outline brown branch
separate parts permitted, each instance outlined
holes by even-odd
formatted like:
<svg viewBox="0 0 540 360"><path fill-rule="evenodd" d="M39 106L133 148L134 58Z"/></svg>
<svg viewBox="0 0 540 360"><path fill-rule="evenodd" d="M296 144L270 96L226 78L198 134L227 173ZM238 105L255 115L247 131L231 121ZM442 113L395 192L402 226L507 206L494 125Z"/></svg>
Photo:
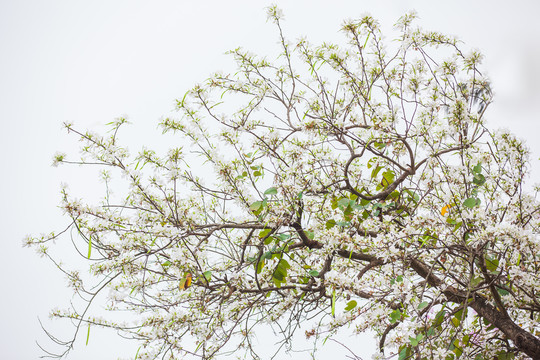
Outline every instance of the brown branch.
<svg viewBox="0 0 540 360"><path fill-rule="evenodd" d="M477 312L480 316L488 321L501 331L523 352L533 359L540 359L540 340L530 333L520 327L507 315L505 311L500 311L486 301L487 300L477 294L473 294L469 306ZM430 286L440 288L449 301L456 303L462 303L469 298L450 286L443 289L444 283L442 280L432 273L430 268L426 264L419 260L411 257L409 261L411 268L427 281Z"/></svg>
<svg viewBox="0 0 540 360"><path fill-rule="evenodd" d="M315 240L310 239L305 232L299 222L294 222L291 226L295 229L299 236L302 241L301 243L296 243L291 245L289 248L290 249L298 248L303 247L307 247L311 249L318 249L323 248L323 244Z"/></svg>
<svg viewBox="0 0 540 360"><path fill-rule="evenodd" d="M486 319L500 330L511 340L512 340L519 350L523 352L535 360L540 359L540 339L518 326L509 316L506 316L491 305L484 299L480 297L475 297L473 301L468 305L472 308L482 317Z"/></svg>

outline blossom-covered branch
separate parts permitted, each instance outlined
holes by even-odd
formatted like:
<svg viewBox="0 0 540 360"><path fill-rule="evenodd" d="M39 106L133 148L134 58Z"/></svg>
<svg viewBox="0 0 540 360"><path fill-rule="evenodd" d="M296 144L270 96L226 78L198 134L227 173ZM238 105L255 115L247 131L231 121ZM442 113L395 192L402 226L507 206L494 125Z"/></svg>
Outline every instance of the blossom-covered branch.
<svg viewBox="0 0 540 360"><path fill-rule="evenodd" d="M378 337L380 359L397 354L399 359L481 359L540 358L540 277L539 202L522 188L528 165L528 150L513 134L488 130L484 117L492 98L490 86L479 70L481 57L476 51L466 55L455 38L413 27L414 15L403 16L396 25L398 42L386 43L377 22L369 16L342 25L348 44L312 46L305 38L293 44L284 37L279 9L272 7L268 14L279 29L281 50L275 63L238 48L230 52L238 65L234 74L215 74L177 100L178 118L166 118L160 124L164 132L174 133L184 146L160 155L146 148L134 157L116 139L125 120L114 121L110 137L86 133L67 123L66 128L81 139L83 158L73 161L65 154L56 155L55 162L105 166L107 188L115 171L126 185L117 188L122 196L105 196L102 203L93 205L80 202L64 190L62 205L77 236L72 240L89 263L92 278L84 280L73 274L72 287L90 304L96 292L109 291L106 302L110 311L127 310L136 315L130 323L92 317L85 308L54 312L54 316L72 318L78 324L110 327L142 343L137 356L142 359L189 357L208 359L243 349L249 357L258 358L260 349L252 343L258 327L271 326L279 337L276 351L293 349L298 334L317 339L334 336L347 326L360 333L371 329ZM29 237L27 242L48 255L48 243L62 236ZM65 342L68 351L74 341Z"/></svg>

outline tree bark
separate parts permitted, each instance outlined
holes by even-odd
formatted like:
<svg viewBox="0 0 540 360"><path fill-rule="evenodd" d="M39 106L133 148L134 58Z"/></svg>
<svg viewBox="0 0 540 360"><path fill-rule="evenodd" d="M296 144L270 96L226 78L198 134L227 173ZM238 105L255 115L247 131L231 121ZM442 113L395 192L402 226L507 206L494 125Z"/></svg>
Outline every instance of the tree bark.
<svg viewBox="0 0 540 360"><path fill-rule="evenodd" d="M468 305L480 315L504 333L516 346L520 350L535 360L540 360L540 340L514 323L512 319L496 309L491 305L487 303L485 299L481 298L476 298Z"/></svg>
<svg viewBox="0 0 540 360"><path fill-rule="evenodd" d="M498 310L490 304L483 298L473 295L473 301L467 305L475 310L480 316L488 321L505 334L516 346L520 351L528 355L534 360L540 360L540 339L518 326L508 315L503 312ZM441 289L449 301L462 304L466 300L466 296L451 286L443 290L444 283L441 279L434 275L426 264L419 260L414 258L410 258L409 263L412 269L432 286Z"/></svg>

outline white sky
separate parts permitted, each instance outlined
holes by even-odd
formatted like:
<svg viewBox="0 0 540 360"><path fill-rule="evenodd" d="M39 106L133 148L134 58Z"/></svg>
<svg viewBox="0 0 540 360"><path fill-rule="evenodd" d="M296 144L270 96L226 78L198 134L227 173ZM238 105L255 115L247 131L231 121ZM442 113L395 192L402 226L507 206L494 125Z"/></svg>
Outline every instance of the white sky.
<svg viewBox="0 0 540 360"><path fill-rule="evenodd" d="M50 168L52 156L58 149L75 155L78 145L60 128L63 121L73 121L79 128L100 130L104 124L121 115L127 115L133 124L125 136L132 136L139 143L152 147L159 139L155 126L160 117L169 114L174 107L174 101L195 83L203 80L214 70L234 71L232 63L223 53L240 45L259 54L271 56L277 40L273 25L266 22L264 8L270 1L164 1L0 0L0 146L3 168L0 178L2 241L4 253L0 274L4 290L0 302L0 349L4 359L37 359L40 353L34 340L45 340L36 317L50 325L47 315L49 308L68 305L70 293L64 289L66 281L49 263L21 245L24 235L59 230L66 222L58 210L60 182L68 182L79 194L96 181L96 177L83 178L78 174L79 168ZM314 43L339 39L339 26L345 18L355 18L369 11L387 30L405 11L416 9L421 19L416 23L425 28L459 36L469 47L480 49L485 55L484 67L492 80L496 95L495 100L487 114L494 127L505 126L528 141L533 153L534 177L540 174L539 110L540 98L540 29L537 18L540 8L536 1L445 1L302 0L284 1L276 1L286 14L285 32L292 41L304 34ZM102 334L92 333L88 347L81 340L70 359L114 359L118 356L134 356L135 352L123 353L119 344ZM68 333L70 328L56 322L52 326Z"/></svg>

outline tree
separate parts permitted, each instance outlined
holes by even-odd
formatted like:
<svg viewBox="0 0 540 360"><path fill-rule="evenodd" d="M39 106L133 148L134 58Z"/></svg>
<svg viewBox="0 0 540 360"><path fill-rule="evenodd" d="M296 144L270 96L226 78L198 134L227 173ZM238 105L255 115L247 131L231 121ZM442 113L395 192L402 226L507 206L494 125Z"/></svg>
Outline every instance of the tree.
<svg viewBox="0 0 540 360"><path fill-rule="evenodd" d="M103 136L77 130L71 123L65 127L84 143L80 162L58 153L54 162L102 166L121 174L126 185L114 187L125 192L115 198L108 191L114 183L109 172L102 173L108 192L99 205L84 204L63 189L62 207L71 220L67 230L75 230L74 245L88 261L92 279L58 265L69 276L74 292L87 301L86 307L54 312L53 316L75 320L75 338L64 343L68 352L82 325L110 327L141 342L137 359L191 357L218 358L232 350L244 349L248 357L259 358L251 340L259 326L272 326L282 341L275 352L292 348L296 333L316 341L331 337L347 326L360 333L370 329L377 334L381 360L395 354L400 359L487 359L540 358L540 203L523 189L529 155L525 145L509 133L487 129L484 116L493 96L487 79L480 74L480 53L465 54L455 38L413 28L414 15L403 16L397 24L398 40L386 46L377 22L370 16L343 24L347 46L324 44L315 48L303 39L293 45L283 36L279 10L273 6L267 12L279 30L281 51L274 63L239 49L230 52L239 66L235 74L216 74L186 93L177 103L180 119L166 118L160 124L164 132L174 133L192 147L173 148L164 156L146 148L134 157L116 139L125 118L111 123L111 135ZM110 310L127 310L137 317L127 322L97 318L86 312L91 303L108 291L106 303ZM26 240L52 259L47 244L62 237L65 231Z"/></svg>

